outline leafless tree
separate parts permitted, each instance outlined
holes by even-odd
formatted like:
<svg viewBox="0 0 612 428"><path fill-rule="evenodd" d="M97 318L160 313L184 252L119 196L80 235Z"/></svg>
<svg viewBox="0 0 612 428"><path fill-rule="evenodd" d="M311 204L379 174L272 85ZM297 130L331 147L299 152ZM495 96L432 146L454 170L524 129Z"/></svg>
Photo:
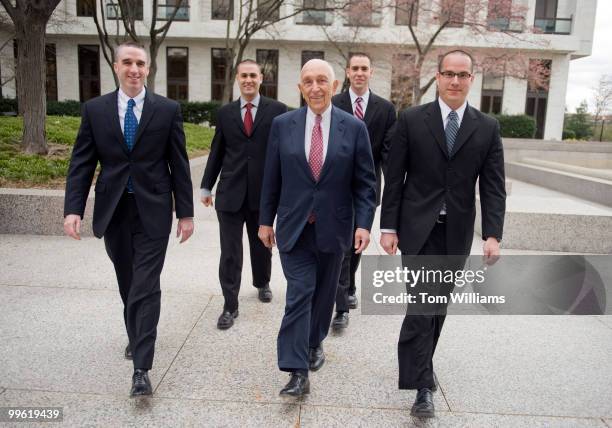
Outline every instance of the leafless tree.
<svg viewBox="0 0 612 428"><path fill-rule="evenodd" d="M24 120L22 143L23 150L27 153L44 154L48 152L45 130L46 108L46 101L45 74L46 70L45 51L46 30L49 20L60 0L0 0L0 2L13 23L17 45L16 81L17 95Z"/></svg>
<svg viewBox="0 0 612 428"><path fill-rule="evenodd" d="M157 70L157 57L160 46L164 41L170 28L181 10L188 5L188 0L176 0L166 2L171 4L160 5L158 0L151 0L151 22L147 23L148 33L144 36L137 33L137 22L143 20L143 11L140 6L141 2L134 0L118 0L113 15L115 22L112 34L109 30L107 23L109 19L103 0L99 0L99 13L94 13L93 17L102 47L104 58L113 72L114 55L114 48L121 43L128 40L144 45L144 41L148 41L150 69L147 81L147 88L155 92L155 81ZM116 86L120 82L112 72ZM163 20L158 16L163 14Z"/></svg>
<svg viewBox="0 0 612 428"><path fill-rule="evenodd" d="M612 75L605 74L600 77L597 87L593 88L593 94L594 116L593 118L595 126L597 126L597 122L601 120L601 128L599 140L602 141L605 120L605 116L609 113L612 106Z"/></svg>

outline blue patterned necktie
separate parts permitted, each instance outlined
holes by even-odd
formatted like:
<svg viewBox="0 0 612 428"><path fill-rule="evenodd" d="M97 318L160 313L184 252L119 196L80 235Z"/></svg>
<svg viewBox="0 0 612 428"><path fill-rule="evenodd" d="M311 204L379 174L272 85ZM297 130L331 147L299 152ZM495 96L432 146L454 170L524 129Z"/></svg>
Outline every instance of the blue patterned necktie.
<svg viewBox="0 0 612 428"><path fill-rule="evenodd" d="M448 121L445 130L447 148L449 156L451 155L457 134L459 129L458 118L456 111L452 110L448 116Z"/></svg>
<svg viewBox="0 0 612 428"><path fill-rule="evenodd" d="M138 125L138 121L135 114L133 110L135 103L134 99L129 99L127 104L127 108L126 113L124 119L124 138L129 152L131 152L133 148L137 129ZM128 178L127 189L129 193L133 193L133 187L132 180L131 176Z"/></svg>

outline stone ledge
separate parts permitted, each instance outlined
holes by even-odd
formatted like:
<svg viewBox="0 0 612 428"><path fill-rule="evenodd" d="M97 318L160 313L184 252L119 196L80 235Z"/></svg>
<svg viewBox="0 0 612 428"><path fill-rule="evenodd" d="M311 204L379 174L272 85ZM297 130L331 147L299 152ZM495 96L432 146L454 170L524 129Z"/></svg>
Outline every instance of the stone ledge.
<svg viewBox="0 0 612 428"><path fill-rule="evenodd" d="M0 188L0 230L0 234L63 235L63 228L64 190ZM93 236L92 221L94 193L91 188L81 228L81 236ZM207 155L190 160L191 176L194 187L198 190L206 162Z"/></svg>

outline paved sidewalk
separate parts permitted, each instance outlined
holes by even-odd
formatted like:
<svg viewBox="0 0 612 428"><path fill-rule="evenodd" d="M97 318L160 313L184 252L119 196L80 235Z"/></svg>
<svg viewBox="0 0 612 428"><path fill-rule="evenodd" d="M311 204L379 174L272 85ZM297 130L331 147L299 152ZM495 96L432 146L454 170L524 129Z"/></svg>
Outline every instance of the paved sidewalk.
<svg viewBox="0 0 612 428"><path fill-rule="evenodd" d="M184 245L171 241L162 278L162 309L154 368L150 374L156 392L151 399L129 399L132 365L122 358L126 340L115 276L101 241L91 237L78 242L61 237L0 235L0 406L63 406L65 426L181 426L334 427L352 426L381 427L410 426L575 426L612 427L612 317L578 316L452 316L447 319L435 359L436 371L442 388L435 395L437 418L427 422L409 417L409 410L415 392L397 390L396 345L402 316L364 316L353 310L348 330L341 336L331 335L325 342L327 361L323 369L311 375L312 393L301 401L279 398L278 392L288 378L276 368L276 336L283 313L285 283L276 251L273 259L272 304L259 303L251 283L250 266L245 262L239 317L229 331L216 330L216 320L223 306L218 280L218 227L214 211L198 204L195 236ZM367 253L380 254L381 248L374 241ZM481 249L476 238L473 251Z"/></svg>

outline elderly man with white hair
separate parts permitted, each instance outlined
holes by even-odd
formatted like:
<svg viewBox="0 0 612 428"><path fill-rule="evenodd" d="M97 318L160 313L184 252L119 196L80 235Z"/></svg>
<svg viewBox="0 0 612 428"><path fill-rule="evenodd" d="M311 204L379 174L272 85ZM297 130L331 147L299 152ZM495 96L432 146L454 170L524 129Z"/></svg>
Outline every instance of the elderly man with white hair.
<svg viewBox="0 0 612 428"><path fill-rule="evenodd" d="M298 86L308 106L276 117L272 124L267 151L261 202L259 237L268 248L278 244L282 267L287 281L286 306L278 337L277 347L279 369L291 373L291 378L280 394L298 397L310 392L308 372L320 369L325 360L322 343L327 334L331 320L342 260L354 238L356 252L360 253L368 246L376 204L376 175L367 129L364 122L331 105L331 99L338 86L332 67L326 61L315 59L306 63L302 69ZM276 216L276 233L272 227Z"/></svg>

